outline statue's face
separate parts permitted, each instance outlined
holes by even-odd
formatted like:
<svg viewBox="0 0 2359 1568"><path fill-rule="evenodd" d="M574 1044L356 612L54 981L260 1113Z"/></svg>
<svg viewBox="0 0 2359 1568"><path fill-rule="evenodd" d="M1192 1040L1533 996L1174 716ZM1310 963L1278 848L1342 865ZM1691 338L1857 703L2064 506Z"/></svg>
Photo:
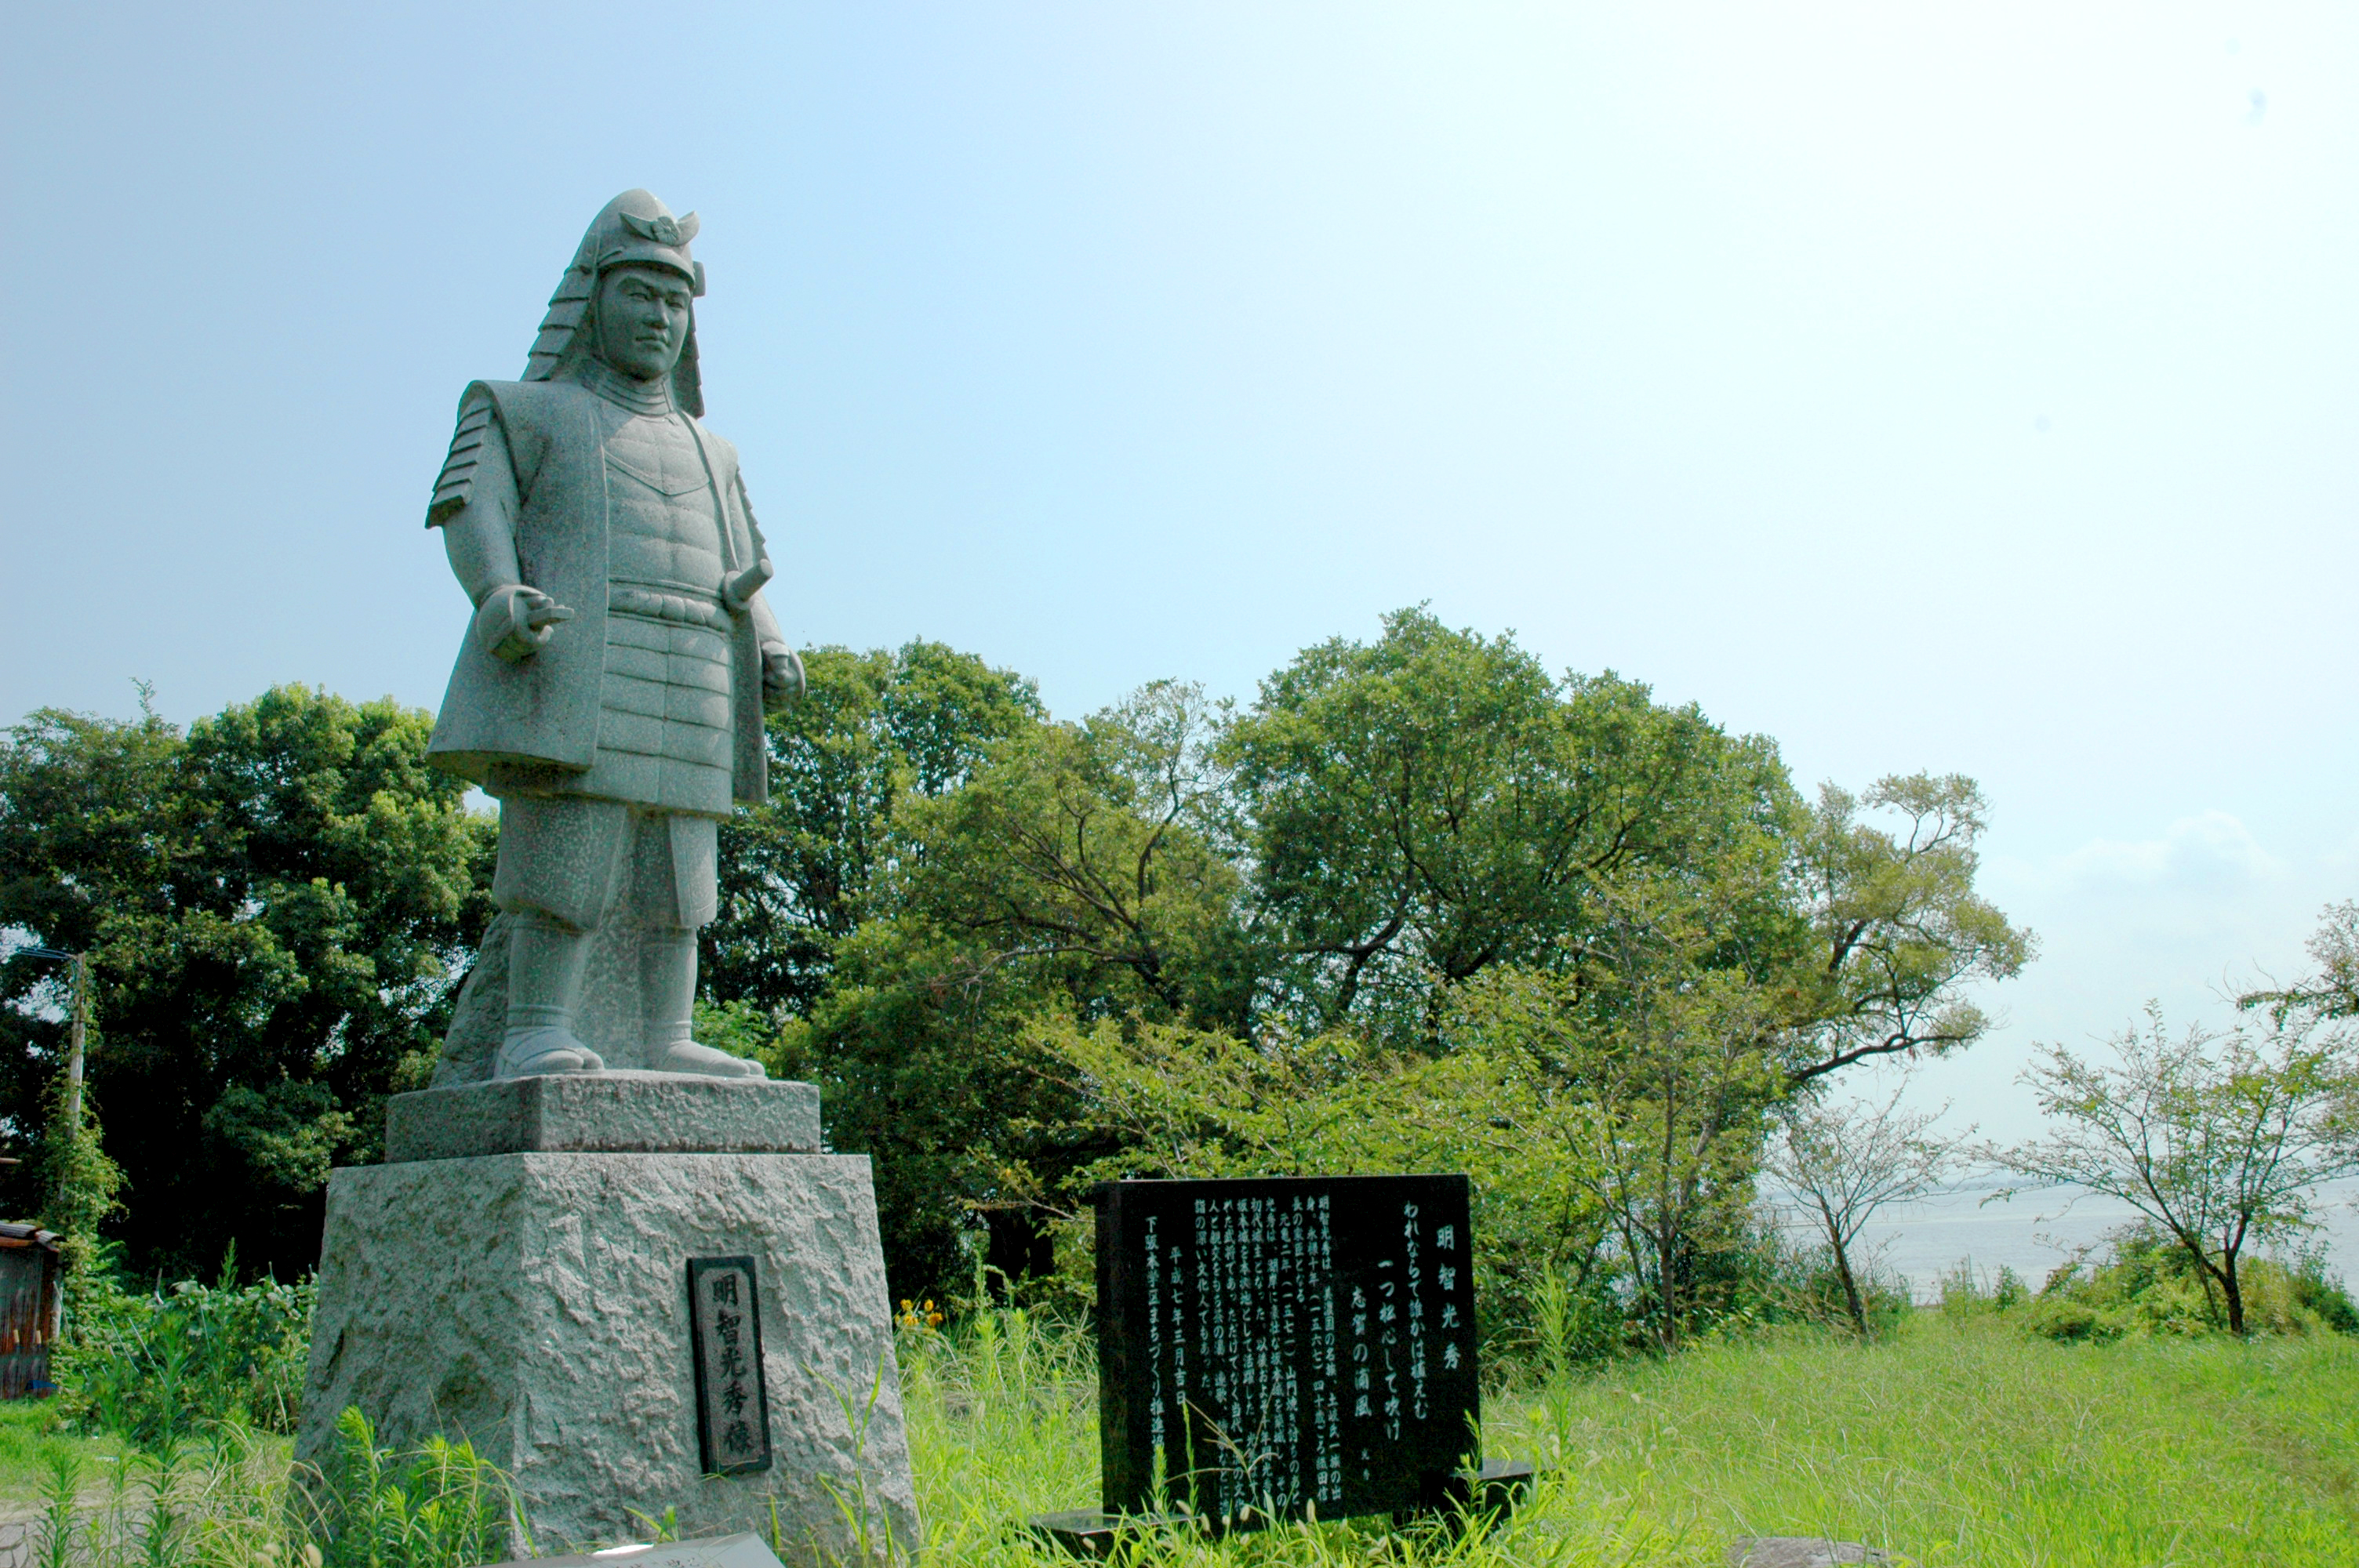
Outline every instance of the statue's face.
<svg viewBox="0 0 2359 1568"><path fill-rule="evenodd" d="M663 267L626 265L612 268L601 277L594 307L599 356L613 368L642 380L654 380L670 373L682 352L689 327L691 295L689 281Z"/></svg>

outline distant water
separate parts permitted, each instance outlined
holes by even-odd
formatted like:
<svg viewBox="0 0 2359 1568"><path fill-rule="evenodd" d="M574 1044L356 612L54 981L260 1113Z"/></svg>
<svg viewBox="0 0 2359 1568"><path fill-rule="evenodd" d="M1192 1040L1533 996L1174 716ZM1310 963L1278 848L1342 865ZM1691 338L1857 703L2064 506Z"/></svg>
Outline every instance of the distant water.
<svg viewBox="0 0 2359 1568"><path fill-rule="evenodd" d="M1994 1177L1955 1184L1919 1202L1882 1209L1863 1233L1862 1242L1875 1252L1879 1272L1904 1277L1919 1302L1937 1298L1940 1278L1965 1260L1986 1285L2004 1265L2011 1268L2034 1290L2080 1246L2101 1246L2105 1235L2138 1218L2129 1205L2070 1187L2024 1191L2008 1200L1984 1202L2005 1184ZM2328 1184L2320 1189L2313 1214L2323 1225L2311 1239L2323 1243L2330 1269L2351 1285L2359 1281L2359 1177ZM1808 1236L1786 1216L1799 1240Z"/></svg>

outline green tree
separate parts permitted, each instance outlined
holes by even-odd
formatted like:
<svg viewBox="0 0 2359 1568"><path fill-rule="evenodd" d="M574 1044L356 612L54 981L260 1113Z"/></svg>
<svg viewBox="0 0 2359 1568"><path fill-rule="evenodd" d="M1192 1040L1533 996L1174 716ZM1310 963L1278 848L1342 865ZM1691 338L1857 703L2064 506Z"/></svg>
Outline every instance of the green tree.
<svg viewBox="0 0 2359 1568"><path fill-rule="evenodd" d="M1025 965L1054 981L1082 1014L1140 1011L1156 1017L1241 1022L1248 1000L1251 960L1241 946L1235 919L1240 883L1234 871L1196 826L1219 781L1204 759L1207 711L1195 687L1155 682L1120 705L1077 725L1043 724L1006 748L962 790L911 805L898 907L989 950L997 963Z"/></svg>
<svg viewBox="0 0 2359 1568"><path fill-rule="evenodd" d="M1551 1289L1603 1304L1621 1280L1647 1337L1668 1346L1721 1305L1734 1278L1725 1260L1746 1247L1754 1177L1767 1117L1786 1093L1787 1041L1776 987L1756 977L1743 949L1760 883L1782 881L1781 842L1766 834L1713 879L1636 875L1592 889L1602 908L1572 959L1545 968L1496 965L1448 990L1438 1051L1340 1030L1305 1036L1274 1015L1250 1038L1134 1017L1082 1022L1046 1011L1028 1024L1026 1037L1057 1060L1085 1119L1113 1148L1068 1179L1069 1190L1118 1175L1329 1174L1435 1168L1468 1171L1475 1182L1480 1278L1487 1333L1514 1332Z"/></svg>
<svg viewBox="0 0 2359 1568"><path fill-rule="evenodd" d="M1930 1130L1949 1108L1927 1111L1902 1108L1910 1077L1904 1071L1883 1101L1836 1100L1806 1092L1783 1105L1765 1160L1765 1170L1824 1237L1854 1331L1864 1338L1871 1331L1866 1296L1858 1279L1856 1244L1866 1224L1883 1207L1923 1196L1937 1188L1950 1172L1966 1136L1933 1136Z"/></svg>
<svg viewBox="0 0 2359 1568"><path fill-rule="evenodd" d="M1962 775L1886 776L1860 796L1828 783L1796 838L1796 873L1812 934L1808 957L1795 965L1788 1012L1796 1029L1788 1080L1797 1088L1860 1061L1893 1055L1938 1056L1969 1046L1986 1032L1990 1021L1970 995L1975 982L2013 978L2034 955L2037 944L1973 888L1988 807L1974 782Z"/></svg>
<svg viewBox="0 0 2359 1568"><path fill-rule="evenodd" d="M1063 1174L1105 1151L1023 1033L1043 1008L1081 1019L1136 1015L1184 1022L1240 1014L1250 972L1235 943L1236 873L1190 822L1204 791L1202 701L1189 688L1159 685L1080 724L1038 722L999 741L962 786L934 797L910 792L897 806L867 903L870 918L837 945L831 987L807 1017L787 1026L775 1065L821 1083L835 1146L877 1156L880 1215L902 1293L921 1292L958 1271L957 1231L977 1214L986 1218L997 1263L1013 1275L1047 1266L1045 1222Z"/></svg>
<svg viewBox="0 0 2359 1568"><path fill-rule="evenodd" d="M1786 1036L1773 991L1742 958L1758 881L1777 878L1776 859L1767 851L1714 877L1630 876L1598 891L1603 910L1570 967L1499 967L1452 993L1446 1035L1453 1049L1486 1063L1502 1086L1496 1120L1514 1135L1558 1152L1614 1234L1620 1264L1636 1293L1636 1312L1657 1344L1674 1346L1690 1325L1724 1303L1717 1260L1743 1249L1767 1118L1783 1095Z"/></svg>
<svg viewBox="0 0 2359 1568"><path fill-rule="evenodd" d="M1043 715L1032 682L940 644L917 640L894 652L821 648L806 654L807 696L768 720L771 799L764 806L734 815L722 826L719 916L704 929L701 984L708 999L797 1015L807 1013L827 987L836 949L869 916L873 886L886 859L896 811L905 798L938 796L962 784L995 743L1038 724Z"/></svg>
<svg viewBox="0 0 2359 1568"><path fill-rule="evenodd" d="M1083 1024L1063 1011L1044 1011L1027 1024L1026 1038L1050 1058L1108 1153L1071 1173L1064 1183L1071 1269L1086 1263L1085 1191L1096 1181L1122 1178L1351 1174L1451 1170L1473 1178L1476 1279L1487 1335L1512 1334L1529 1319L1528 1298L1555 1279L1591 1297L1604 1293L1607 1224L1582 1165L1582 1151L1561 1141L1534 1138L1513 1074L1473 1054L1396 1051L1345 1032L1303 1037L1278 1022L1252 1038L1175 1023L1103 1018Z"/></svg>
<svg viewBox="0 0 2359 1568"><path fill-rule="evenodd" d="M2116 1036L2113 1064L2092 1062L2053 1044L2023 1076L2057 1129L2045 1138L1982 1152L2006 1169L2042 1184L2071 1184L2122 1199L2183 1248L2231 1332L2245 1332L2245 1304L2239 1266L2247 1245L2298 1235L2312 1227L2310 1196L2321 1184L2359 1172L2359 1154L2343 1136L2334 1116L2351 1086L2347 1042L2303 1019L2272 1025L2257 1037L2243 1029L2216 1033L2191 1027L2179 1039L2169 1036L2158 1007L2149 1006L2147 1027Z"/></svg>
<svg viewBox="0 0 2359 1568"><path fill-rule="evenodd" d="M2281 1027L2301 1018L2321 1022L2359 1017L2359 902L2343 902L2327 906L2305 948L2316 968L2312 973L2287 985L2260 988L2238 996L2238 1006L2246 1011L2266 1011Z"/></svg>
<svg viewBox="0 0 2359 1568"><path fill-rule="evenodd" d="M1045 1042L1171 1028L1200 1043L1355 1039L1362 1060L1448 1056L1458 999L1494 975L1549 999L1552 1031L1581 1042L1586 1065L1540 1075L1486 1056L1511 1124L1587 1108L1643 1040L1664 1073L1683 1050L1724 1081L1729 1114L1705 1132L1682 1196L1649 1231L1669 1325L1690 1310L1696 1252L1745 1202L1763 1106L1864 1058L1962 1048L1984 1029L1971 988L2019 968L2031 944L1973 891L1984 805L1970 780L1916 775L1803 804L1767 740L1731 736L1691 706L1672 708L1617 676L1553 677L1509 637L1483 638L1411 609L1389 616L1375 643L1336 639L1307 650L1267 679L1246 711L1208 707L1196 687L1160 682L1081 724L1049 723L1022 703L935 702L955 763L912 783L879 716L893 676L882 655L814 674L823 696L783 752L819 784L747 834L777 834L765 885L777 920L743 922L749 952L811 936L804 980L766 993L800 1011L775 1057L779 1069L821 1080L838 1146L876 1153L887 1235L904 1288L920 1292L958 1265L952 1242L960 1215L988 1215L995 1259L1041 1262L1040 1217L1071 1210L1067 1183L1143 1139ZM1518 1242L1530 1269L1591 1272L1590 1222L1611 1205L1594 1194L1560 1213L1554 1240ZM1603 1170L1594 1121L1565 1121L1542 1140L1573 1163ZM1656 936L1634 944L1630 900L1644 896ZM1613 1052L1598 1043L1642 1014L1656 1019ZM957 692L995 689L971 660ZM1473 1111L1463 1085L1430 1104Z"/></svg>
<svg viewBox="0 0 2359 1568"><path fill-rule="evenodd" d="M1263 683L1256 702L1227 729L1222 758L1234 773L1229 835L1252 873L1257 935L1282 957L1273 968L1274 1002L1314 1030L1359 1023L1396 1040L1432 1039L1446 989L1495 967L1563 968L1601 917L1597 883L1638 871L1698 869L1801 819L1801 806L1769 741L1730 737L1693 708L1658 706L1645 687L1612 676L1555 678L1511 640L1449 630L1421 609L1390 614L1373 645L1338 639L1312 647ZM1752 918L1787 947L1799 950L1805 930L1783 889L1765 885Z"/></svg>
<svg viewBox="0 0 2359 1568"><path fill-rule="evenodd" d="M88 1068L94 1096L109 1108L105 1150L122 1166L131 1202L116 1227L134 1265L210 1270L233 1240L248 1265L298 1272L314 1260L321 1191L331 1164L374 1157L387 1092L423 1082L438 1044L453 981L485 919L495 826L464 808L462 785L425 766L430 717L386 700L360 705L290 685L179 731L148 710L128 722L40 709L0 741L0 923L48 946L88 952L97 1046ZM7 1120L20 1141L43 1125L42 1089L61 1048L63 1022L44 1016L45 976L14 960L0 972L12 1008L0 1010Z"/></svg>

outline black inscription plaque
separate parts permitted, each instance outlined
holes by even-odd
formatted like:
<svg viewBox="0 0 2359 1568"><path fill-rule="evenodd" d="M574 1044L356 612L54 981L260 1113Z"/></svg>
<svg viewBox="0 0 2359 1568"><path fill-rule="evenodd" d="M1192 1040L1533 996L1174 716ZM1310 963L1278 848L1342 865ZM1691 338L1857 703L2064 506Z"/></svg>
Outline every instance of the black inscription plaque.
<svg viewBox="0 0 2359 1568"><path fill-rule="evenodd" d="M1105 1184L1096 1192L1103 1509L1107 1515L1159 1512L1184 1501L1198 1519L1227 1527L1310 1514L1323 1518L1446 1507L1481 1464L1467 1178L1463 1174L1218 1181L1130 1181Z"/></svg>
<svg viewBox="0 0 2359 1568"><path fill-rule="evenodd" d="M755 1259L749 1256L690 1259L687 1269L701 1463L704 1474L724 1476L767 1470L772 1460L758 1309L758 1283Z"/></svg>

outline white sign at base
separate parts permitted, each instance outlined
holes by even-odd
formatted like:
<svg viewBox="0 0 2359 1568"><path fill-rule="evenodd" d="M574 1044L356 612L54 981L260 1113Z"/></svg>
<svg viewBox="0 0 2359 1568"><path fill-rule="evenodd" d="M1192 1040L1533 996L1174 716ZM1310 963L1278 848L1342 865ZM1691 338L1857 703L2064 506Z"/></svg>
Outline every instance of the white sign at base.
<svg viewBox="0 0 2359 1568"><path fill-rule="evenodd" d="M754 1533L742 1534L681 1542L619 1546L586 1554L528 1560L538 1568L783 1568L775 1554ZM512 1568L505 1564L485 1564L483 1568Z"/></svg>

